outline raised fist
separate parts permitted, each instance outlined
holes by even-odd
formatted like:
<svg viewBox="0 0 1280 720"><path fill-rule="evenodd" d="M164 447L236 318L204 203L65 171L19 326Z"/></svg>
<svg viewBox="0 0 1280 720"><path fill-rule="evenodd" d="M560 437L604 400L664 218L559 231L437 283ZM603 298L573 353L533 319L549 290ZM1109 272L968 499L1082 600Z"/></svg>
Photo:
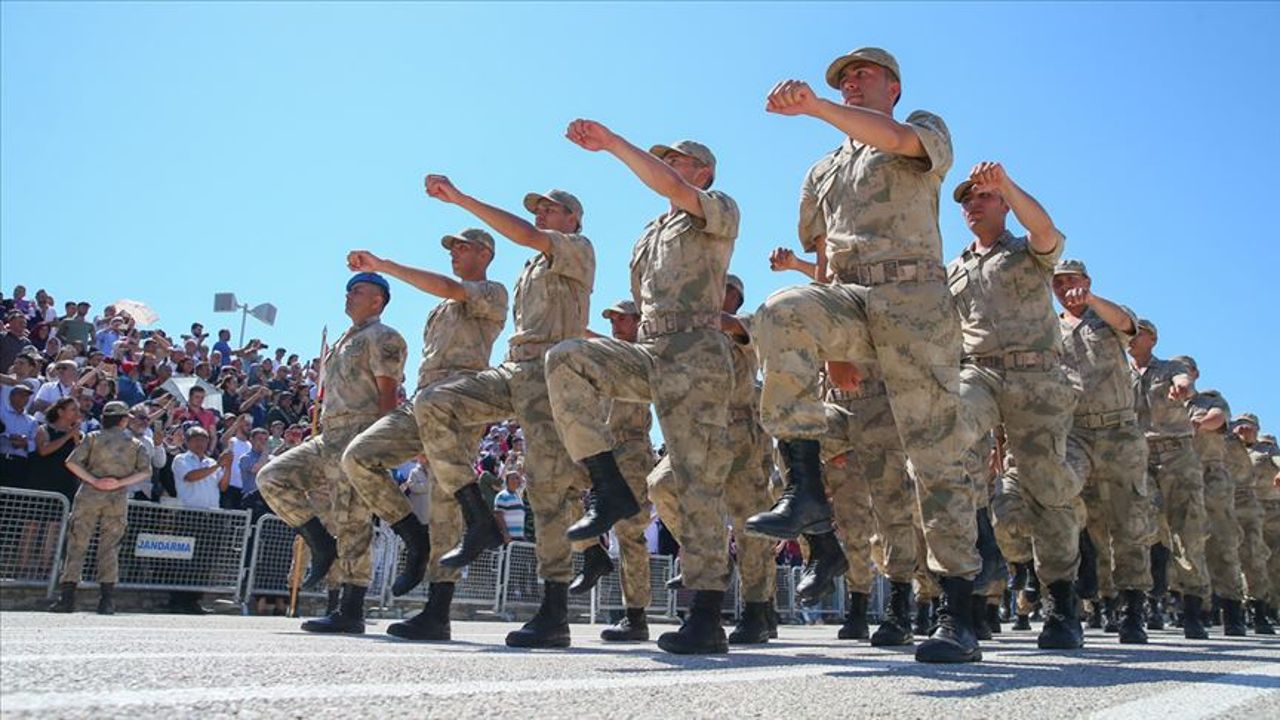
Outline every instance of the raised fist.
<svg viewBox="0 0 1280 720"><path fill-rule="evenodd" d="M453 184L447 176L430 174L425 177L424 183L426 194L430 197L449 203L456 204L460 201L462 194Z"/></svg>
<svg viewBox="0 0 1280 720"><path fill-rule="evenodd" d="M798 80L784 80L776 85L768 95L766 103L766 111L773 113L790 116L807 114L811 115L816 113L818 108L818 98L808 83Z"/></svg>
<svg viewBox="0 0 1280 720"><path fill-rule="evenodd" d="M592 120L576 119L569 124L565 135L567 139L585 149L593 152L607 149L617 139L616 135L601 123Z"/></svg>

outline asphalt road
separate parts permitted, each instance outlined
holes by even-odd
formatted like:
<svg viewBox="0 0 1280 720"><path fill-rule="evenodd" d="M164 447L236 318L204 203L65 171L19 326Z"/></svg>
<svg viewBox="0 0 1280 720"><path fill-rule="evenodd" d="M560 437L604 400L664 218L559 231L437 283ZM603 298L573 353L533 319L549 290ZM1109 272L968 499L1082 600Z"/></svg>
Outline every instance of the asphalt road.
<svg viewBox="0 0 1280 720"><path fill-rule="evenodd" d="M1032 633L1005 633L984 646L985 662L960 667L915 664L908 652L872 649L864 642L835 641L835 626L784 626L779 641L710 658L670 656L651 643L607 647L597 639L599 626L575 625L573 649L517 652L501 644L510 623L455 622L453 643L421 644L398 641L383 634L385 621L376 621L364 637L315 636L297 630L298 620L271 617L135 615L101 616L0 612L0 713L4 718L199 717L411 718L475 716L657 718L667 717L906 718L1142 718L1280 718L1280 639L1254 637L1185 642L1176 631L1156 632L1149 646L1120 646L1113 637L1090 630L1085 650L1069 653L1038 651Z"/></svg>

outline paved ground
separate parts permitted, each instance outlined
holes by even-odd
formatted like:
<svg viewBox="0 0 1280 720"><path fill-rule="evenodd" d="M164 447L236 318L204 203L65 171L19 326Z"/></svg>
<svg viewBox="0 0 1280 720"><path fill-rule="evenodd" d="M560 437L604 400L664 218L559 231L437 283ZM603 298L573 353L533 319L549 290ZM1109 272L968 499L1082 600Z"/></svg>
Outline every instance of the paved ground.
<svg viewBox="0 0 1280 720"><path fill-rule="evenodd" d="M1032 633L1008 633L984 645L985 663L965 666L926 666L913 662L909 654L834 640L835 626L784 627L779 642L714 658L680 658L657 651L653 643L605 647L596 639L598 627L574 625L575 647L565 651L511 651L501 644L509 623L455 622L453 644L415 644L388 639L379 620L364 637L323 637L299 632L296 620L269 617L133 615L110 616L0 613L0 712L5 717L307 717L464 717L468 716L573 717L759 717L1048 718L1085 716L1155 720L1205 717L1280 718L1280 640L1274 638L1214 639L1185 645L1175 632L1157 632L1149 647L1119 646L1112 637L1091 630L1085 650L1069 654L1038 651Z"/></svg>

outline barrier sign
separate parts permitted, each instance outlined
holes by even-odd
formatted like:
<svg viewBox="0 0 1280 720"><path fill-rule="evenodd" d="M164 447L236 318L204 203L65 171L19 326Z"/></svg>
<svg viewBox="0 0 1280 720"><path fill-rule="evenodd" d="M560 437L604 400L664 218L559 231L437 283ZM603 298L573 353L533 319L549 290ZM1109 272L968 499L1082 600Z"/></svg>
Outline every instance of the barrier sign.
<svg viewBox="0 0 1280 720"><path fill-rule="evenodd" d="M181 536L144 533L139 532L134 549L135 557L191 560L193 557L196 538L188 536Z"/></svg>

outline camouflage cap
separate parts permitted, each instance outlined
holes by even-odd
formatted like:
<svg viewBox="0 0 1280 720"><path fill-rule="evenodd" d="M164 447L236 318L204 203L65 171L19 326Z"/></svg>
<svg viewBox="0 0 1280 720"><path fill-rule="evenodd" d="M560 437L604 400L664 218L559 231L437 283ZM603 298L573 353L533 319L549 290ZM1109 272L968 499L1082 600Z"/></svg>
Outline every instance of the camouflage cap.
<svg viewBox="0 0 1280 720"><path fill-rule="evenodd" d="M102 412L102 416L124 416L129 414L129 405L121 401L110 401L104 406Z"/></svg>
<svg viewBox="0 0 1280 720"><path fill-rule="evenodd" d="M733 274L728 274L726 281L727 286L735 288L744 299L745 297L745 287L741 278Z"/></svg>
<svg viewBox="0 0 1280 720"><path fill-rule="evenodd" d="M664 158L669 154L674 152L691 157L710 167L714 173L716 166L716 158L708 147L700 143L690 140L680 140L670 145L653 145L648 152L660 158Z"/></svg>
<svg viewBox="0 0 1280 720"><path fill-rule="evenodd" d="M901 75L898 63L895 57L884 49L873 47L864 47L852 51L835 59L829 66L826 72L826 80L829 86L835 89L840 89L840 75L846 66L856 61L866 61L886 68L893 74L895 79L901 82Z"/></svg>
<svg viewBox="0 0 1280 720"><path fill-rule="evenodd" d="M1074 274L1089 277L1085 264L1081 260L1075 259L1065 259L1058 262L1055 266L1053 272L1054 275L1067 275Z"/></svg>
<svg viewBox="0 0 1280 720"><path fill-rule="evenodd" d="M1169 359L1173 361L1179 362L1187 366L1192 370L1198 372L1198 365L1196 361L1192 356L1186 355L1179 355Z"/></svg>
<svg viewBox="0 0 1280 720"><path fill-rule="evenodd" d="M493 238L489 233L482 229L476 228L468 228L456 234L446 235L441 240L442 246L447 249L451 248L454 242L461 242L481 245L489 249L491 253L495 251L495 243Z"/></svg>
<svg viewBox="0 0 1280 720"><path fill-rule="evenodd" d="M546 200L562 206L574 214L581 223L583 216L583 208L581 202L572 194L566 191L558 189L553 189L544 194L534 193L526 194L523 201L524 208L531 213L536 212L537 204L540 200Z"/></svg>
<svg viewBox="0 0 1280 720"><path fill-rule="evenodd" d="M621 300L602 310L602 318L609 319L615 315L628 315L639 316L641 314L633 300Z"/></svg>
<svg viewBox="0 0 1280 720"><path fill-rule="evenodd" d="M1268 443L1272 445L1277 445L1277 439L1275 435L1271 434L1260 434L1258 439L1262 442Z"/></svg>
<svg viewBox="0 0 1280 720"><path fill-rule="evenodd" d="M1252 413L1242 413L1231 419L1231 425L1244 424L1250 424L1257 428L1261 427L1257 416Z"/></svg>
<svg viewBox="0 0 1280 720"><path fill-rule="evenodd" d="M1151 320L1144 318L1139 318L1137 321L1137 331L1147 331L1155 337L1158 338L1158 331L1156 325Z"/></svg>

